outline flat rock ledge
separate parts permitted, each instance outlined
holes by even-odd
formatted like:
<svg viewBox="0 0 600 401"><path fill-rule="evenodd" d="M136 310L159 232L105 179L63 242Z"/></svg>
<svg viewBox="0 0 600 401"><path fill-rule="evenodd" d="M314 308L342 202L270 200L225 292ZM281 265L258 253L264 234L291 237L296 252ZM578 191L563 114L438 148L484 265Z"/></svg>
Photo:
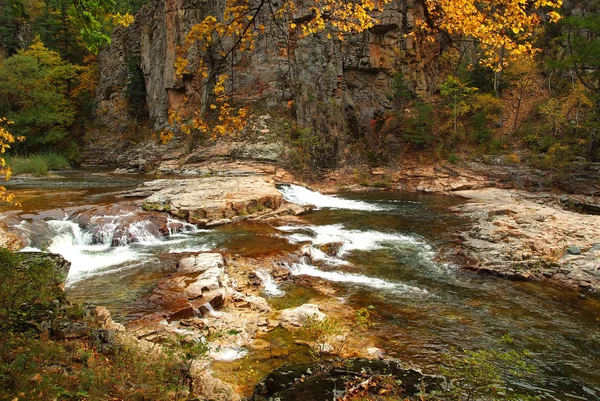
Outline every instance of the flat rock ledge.
<svg viewBox="0 0 600 401"><path fill-rule="evenodd" d="M203 227L229 223L238 220L271 213L281 207L283 203L282 195L277 189L274 182L271 178L259 176L244 176L242 177L210 177L175 180L164 179L147 182L140 187L123 195L127 197L145 197L142 206L145 210L167 212L176 217L197 225Z"/></svg>
<svg viewBox="0 0 600 401"><path fill-rule="evenodd" d="M599 296L600 292L600 216L583 214L563 209L552 194L544 193L532 193L515 190L489 188L482 190L458 191L454 193L472 201L453 209L475 219L472 229L461 234L461 251L470 263L470 267L475 270L517 280L551 280L578 290L583 294Z"/></svg>

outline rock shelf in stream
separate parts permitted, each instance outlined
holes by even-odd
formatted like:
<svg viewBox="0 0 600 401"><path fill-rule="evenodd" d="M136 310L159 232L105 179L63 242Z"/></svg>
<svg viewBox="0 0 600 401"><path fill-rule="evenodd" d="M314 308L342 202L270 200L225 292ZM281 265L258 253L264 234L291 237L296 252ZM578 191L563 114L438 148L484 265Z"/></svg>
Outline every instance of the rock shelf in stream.
<svg viewBox="0 0 600 401"><path fill-rule="evenodd" d="M141 187L123 194L124 197L145 197L142 207L147 210L168 212L172 215L202 227L228 223L240 219L262 215L267 215L281 207L283 203L282 195L277 189L273 180L267 177L257 176L244 176L242 177L210 177L176 180L157 180L144 183ZM298 214L306 209L295 205L291 209L281 210L281 214L291 213Z"/></svg>
<svg viewBox="0 0 600 401"><path fill-rule="evenodd" d="M549 280L577 289L583 293L597 296L600 292L600 267L598 263L600 256L600 216L579 214L561 207L550 194L488 188L483 190L459 191L455 193L473 201L453 209L475 219L474 228L460 234L462 251L470 263L469 267L483 273L488 273L511 279L522 280L534 279Z"/></svg>
<svg viewBox="0 0 600 401"><path fill-rule="evenodd" d="M157 285L149 300L157 304L165 306L170 312L167 318L170 321L180 320L206 314L212 309L223 305L228 294L232 292L226 270L226 264L221 254L215 253L204 253L190 256L183 258L179 261L177 270L173 275Z"/></svg>

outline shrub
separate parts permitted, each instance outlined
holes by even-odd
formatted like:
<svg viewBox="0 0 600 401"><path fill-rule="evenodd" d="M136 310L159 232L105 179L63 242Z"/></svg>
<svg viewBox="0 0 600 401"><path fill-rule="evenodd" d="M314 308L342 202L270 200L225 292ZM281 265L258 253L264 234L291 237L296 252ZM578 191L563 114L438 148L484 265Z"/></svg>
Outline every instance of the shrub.
<svg viewBox="0 0 600 401"><path fill-rule="evenodd" d="M433 106L425 102L419 100L414 103L413 107L415 111L414 115L406 118L406 125L402 137L424 149L431 145L434 139L433 132L434 121L433 114Z"/></svg>
<svg viewBox="0 0 600 401"><path fill-rule="evenodd" d="M64 292L58 287L63 278L58 277L51 261L43 258L30 260L25 267L23 261L23 256L2 248L0 252L0 331L24 331L32 327L32 323L39 319L39 314L46 314L48 310L52 311L55 307L51 302L56 299L64 299Z"/></svg>
<svg viewBox="0 0 600 401"><path fill-rule="evenodd" d="M40 176L47 175L50 170L66 169L70 168L70 164L66 157L60 154L51 152L35 154L27 156L13 156L7 157L8 162L11 166L14 174L23 174L28 173Z"/></svg>
<svg viewBox="0 0 600 401"><path fill-rule="evenodd" d="M311 355L316 360L322 360L325 355L339 355L343 350L347 342L349 332L340 321L327 317L320 319L315 316L309 316L298 333L300 339L306 343L310 348Z"/></svg>

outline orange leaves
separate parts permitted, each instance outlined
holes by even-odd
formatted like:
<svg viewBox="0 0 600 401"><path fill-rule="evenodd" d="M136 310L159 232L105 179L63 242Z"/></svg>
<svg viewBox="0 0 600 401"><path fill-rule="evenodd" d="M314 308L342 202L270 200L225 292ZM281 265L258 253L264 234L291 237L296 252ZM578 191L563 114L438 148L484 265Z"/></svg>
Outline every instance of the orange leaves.
<svg viewBox="0 0 600 401"><path fill-rule="evenodd" d="M493 2L481 0L424 0L436 26L452 35L470 37L479 42L483 49L484 55L482 60L483 64L497 71L505 68L511 59L520 56L532 56L536 51L531 43L534 32L541 22L541 16L547 8L553 9L546 13L552 23L559 20L560 16L556 11L562 6L562 0L501 0Z"/></svg>

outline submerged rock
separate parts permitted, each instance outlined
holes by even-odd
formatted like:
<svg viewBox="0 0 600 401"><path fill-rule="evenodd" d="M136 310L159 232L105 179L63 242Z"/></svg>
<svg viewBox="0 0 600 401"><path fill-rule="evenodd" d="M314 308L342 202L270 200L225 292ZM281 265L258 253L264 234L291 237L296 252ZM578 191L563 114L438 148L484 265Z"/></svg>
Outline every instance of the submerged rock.
<svg viewBox="0 0 600 401"><path fill-rule="evenodd" d="M338 361L327 367L318 365L302 364L282 367L273 372L257 385L253 395L249 400L256 401L276 400L283 401L320 401L333 398L340 399L351 389L350 381L358 378L362 381L370 380L373 384L378 377L400 381L397 391L402 391L402 396L412 396L420 393L423 387L426 393L443 389L445 382L444 377L424 374L418 370L404 367L399 361L390 359L385 360L349 359ZM372 390L377 394L377 386L373 385Z"/></svg>

